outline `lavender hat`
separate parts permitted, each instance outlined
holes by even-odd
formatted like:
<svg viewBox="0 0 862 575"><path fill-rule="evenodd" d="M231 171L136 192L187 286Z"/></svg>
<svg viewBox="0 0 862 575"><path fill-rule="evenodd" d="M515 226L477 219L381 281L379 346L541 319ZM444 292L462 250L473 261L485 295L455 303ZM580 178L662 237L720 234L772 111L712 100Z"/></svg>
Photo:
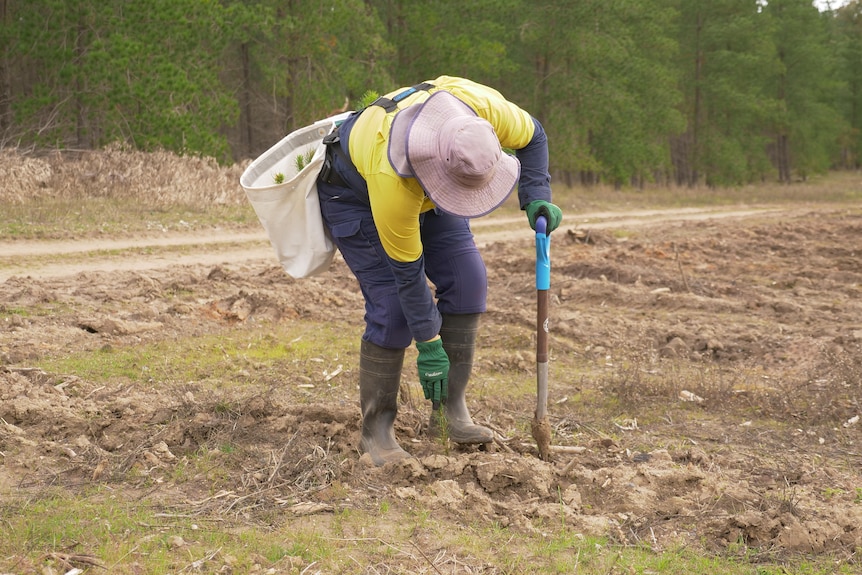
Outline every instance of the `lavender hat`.
<svg viewBox="0 0 862 575"><path fill-rule="evenodd" d="M505 201L514 188L520 174L520 165L517 158L503 152L493 127L464 102L446 91L437 91L424 102L407 107L396 115L391 128L388 153L390 162L401 177L416 177L428 196L441 211L460 217L473 218L488 214Z"/></svg>

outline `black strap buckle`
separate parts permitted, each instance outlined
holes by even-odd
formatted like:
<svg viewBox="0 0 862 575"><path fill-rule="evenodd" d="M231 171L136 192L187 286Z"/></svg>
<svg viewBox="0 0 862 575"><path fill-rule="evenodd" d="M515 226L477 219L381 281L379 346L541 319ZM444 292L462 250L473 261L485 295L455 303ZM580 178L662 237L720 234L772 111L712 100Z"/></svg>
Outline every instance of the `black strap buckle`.
<svg viewBox="0 0 862 575"><path fill-rule="evenodd" d="M334 168L334 154L343 154L338 133L337 126L334 130L324 137L323 142L325 146L325 152L324 159L318 178L326 183L345 188L350 186L345 182Z"/></svg>
<svg viewBox="0 0 862 575"><path fill-rule="evenodd" d="M369 106L378 106L383 107L388 114L397 108L398 103L413 94L421 90L428 90L435 86L429 82L425 82L411 87L399 93L392 98L380 97L370 104Z"/></svg>

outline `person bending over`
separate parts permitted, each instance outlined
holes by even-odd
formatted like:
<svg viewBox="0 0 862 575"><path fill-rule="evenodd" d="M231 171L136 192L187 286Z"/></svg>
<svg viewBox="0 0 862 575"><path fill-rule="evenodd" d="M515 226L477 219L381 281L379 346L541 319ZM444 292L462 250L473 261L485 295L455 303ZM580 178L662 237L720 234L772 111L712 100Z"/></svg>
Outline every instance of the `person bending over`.
<svg viewBox="0 0 862 575"><path fill-rule="evenodd" d="M533 230L538 216L546 216L548 234L560 225L563 213L552 203L546 135L540 123L523 109L505 99L497 90L463 78L442 76L412 87L396 90L349 116L327 140L327 155L317 183L324 224L357 280L365 300L365 330L361 338L359 380L362 421L360 448L379 466L411 456L400 446L393 432L405 349L415 340L419 378L425 397L433 402L429 430L432 435L444 433L453 443L474 444L493 442L493 430L473 422L466 401L480 316L486 309L487 271L470 229L469 219L486 215L502 204L517 185L520 206ZM503 147L515 151L515 156L503 152Z"/></svg>

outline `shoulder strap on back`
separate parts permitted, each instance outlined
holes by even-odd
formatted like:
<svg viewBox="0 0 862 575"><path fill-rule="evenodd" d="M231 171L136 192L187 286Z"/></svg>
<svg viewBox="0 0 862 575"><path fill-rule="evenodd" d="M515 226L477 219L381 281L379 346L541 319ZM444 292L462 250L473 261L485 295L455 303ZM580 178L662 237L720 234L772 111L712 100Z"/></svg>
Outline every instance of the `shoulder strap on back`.
<svg viewBox="0 0 862 575"><path fill-rule="evenodd" d="M389 113L395 110L399 102L420 90L428 90L434 87L434 85L425 81L424 83L418 84L401 92L392 98L380 97L370 104L369 106L378 106L383 107L386 112Z"/></svg>

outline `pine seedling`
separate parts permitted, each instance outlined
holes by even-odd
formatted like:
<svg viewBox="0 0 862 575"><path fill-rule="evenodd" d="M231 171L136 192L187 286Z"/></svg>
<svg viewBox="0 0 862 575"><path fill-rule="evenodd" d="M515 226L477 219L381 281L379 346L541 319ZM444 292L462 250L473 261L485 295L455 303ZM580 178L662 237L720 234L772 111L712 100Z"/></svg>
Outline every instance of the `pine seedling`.
<svg viewBox="0 0 862 575"><path fill-rule="evenodd" d="M357 108L359 110L363 109L367 107L376 100L380 96L377 92L372 90L368 90L360 97Z"/></svg>
<svg viewBox="0 0 862 575"><path fill-rule="evenodd" d="M295 164L297 171L297 173L302 171L304 167L311 163L315 152L315 148L311 147L304 153L297 155L295 159Z"/></svg>
<svg viewBox="0 0 862 575"><path fill-rule="evenodd" d="M444 449L446 455L449 455L449 428L448 423L443 406L442 405L437 409L432 411L432 415L439 430L439 440Z"/></svg>

